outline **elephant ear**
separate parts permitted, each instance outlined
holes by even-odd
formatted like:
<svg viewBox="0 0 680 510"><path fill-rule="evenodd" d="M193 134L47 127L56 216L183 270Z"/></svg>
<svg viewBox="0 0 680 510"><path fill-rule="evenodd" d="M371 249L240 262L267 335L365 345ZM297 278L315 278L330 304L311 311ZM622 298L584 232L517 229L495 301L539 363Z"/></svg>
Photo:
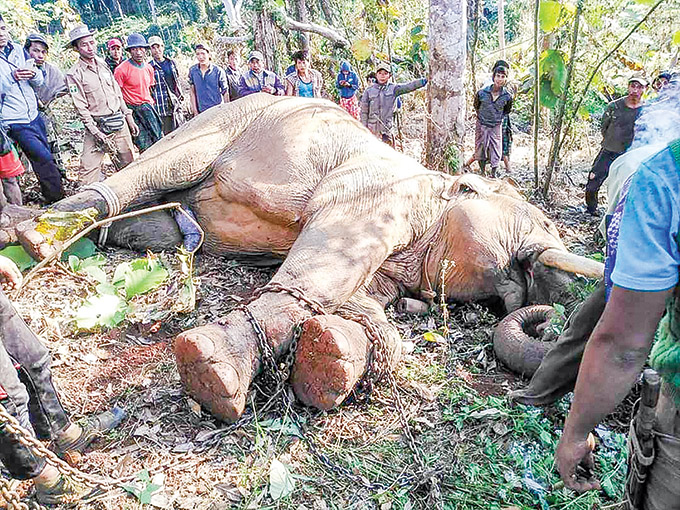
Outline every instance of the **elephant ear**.
<svg viewBox="0 0 680 510"><path fill-rule="evenodd" d="M464 174L456 177L454 182L449 189L444 192L443 197L448 200L459 197L475 195L479 197L485 197L491 195L494 191L490 185L491 181L480 176L472 174Z"/></svg>

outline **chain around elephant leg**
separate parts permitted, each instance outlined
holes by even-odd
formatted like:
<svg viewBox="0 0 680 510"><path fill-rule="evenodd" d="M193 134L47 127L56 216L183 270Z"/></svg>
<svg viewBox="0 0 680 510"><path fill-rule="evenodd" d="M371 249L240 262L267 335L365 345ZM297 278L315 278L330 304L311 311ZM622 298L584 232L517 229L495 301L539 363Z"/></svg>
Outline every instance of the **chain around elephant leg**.
<svg viewBox="0 0 680 510"><path fill-rule="evenodd" d="M382 376L387 376L401 424L414 460L418 466L418 472L400 477L396 482L398 486L429 486L430 508L442 508L441 495L438 478L434 470L428 470L422 454L416 442L388 359L387 346L378 326L366 314L354 315L345 317L362 325L372 345L372 359L369 363L364 381L369 393ZM294 362L297 343L299 336L299 329L294 333L292 342L283 363L276 365L273 350L269 344L263 329L249 311L246 303L244 307L256 334L260 351L264 357L263 364L273 370L283 372L278 374L271 374L271 378L276 381L275 395L282 395L291 415L301 431L304 431L300 418L292 406L292 401L283 388ZM331 462L326 455L319 451L315 443L303 432L303 438L318 461L334 473L360 483L369 490L382 490L381 484L371 483L364 478L355 475L345 468ZM308 307L316 314L325 315L326 311L320 303L307 297L301 289L289 287L276 283L272 283L258 290L248 303L268 292L276 292L289 294Z"/></svg>

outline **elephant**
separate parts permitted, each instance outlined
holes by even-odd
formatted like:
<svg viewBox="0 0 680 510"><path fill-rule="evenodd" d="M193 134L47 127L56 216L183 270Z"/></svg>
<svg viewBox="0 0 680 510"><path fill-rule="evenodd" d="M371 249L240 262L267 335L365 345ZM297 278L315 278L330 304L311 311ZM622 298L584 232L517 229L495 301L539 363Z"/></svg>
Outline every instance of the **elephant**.
<svg viewBox="0 0 680 510"><path fill-rule="evenodd" d="M577 273L599 277L602 265L567 251L554 224L506 182L468 174L454 176L431 170L383 143L338 106L327 100L254 94L235 102L210 108L158 142L127 167L97 185L53 205L55 210L74 211L95 207L102 218L119 211L165 201L177 201L190 210L205 233L204 252L264 263L276 258L281 263L267 288L245 308L235 309L218 322L185 331L175 338L173 347L181 379L187 392L221 420L234 421L243 413L250 384L264 366L257 332L260 328L273 355L280 359L292 345L296 325L303 324L290 377L294 393L304 404L327 410L343 402L376 357L389 370L402 358L402 339L385 315L385 307L403 295L431 300L443 283L447 299L464 301L498 297L509 312L529 303L551 303L565 292ZM159 212L135 220L115 222L107 242L140 250L174 249L188 235L169 213ZM20 241L32 253L43 257L55 249L54 241L37 232L33 220L18 227ZM451 262L442 279L442 260ZM276 286L297 291L275 293Z"/></svg>

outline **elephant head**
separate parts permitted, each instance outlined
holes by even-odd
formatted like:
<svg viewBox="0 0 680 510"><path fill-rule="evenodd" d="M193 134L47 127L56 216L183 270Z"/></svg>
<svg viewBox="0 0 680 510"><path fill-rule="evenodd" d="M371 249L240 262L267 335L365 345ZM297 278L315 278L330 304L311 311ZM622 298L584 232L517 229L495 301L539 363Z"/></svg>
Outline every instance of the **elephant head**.
<svg viewBox="0 0 680 510"><path fill-rule="evenodd" d="M522 198L514 187L472 175L464 175L457 179L450 193L450 203L443 215L439 230L430 244L430 253L425 258L426 275L431 285L440 284L443 260L450 261L444 275L444 282L448 299L460 301L498 297L502 299L508 312L533 303L548 304L571 301L571 286L578 275L594 278L602 278L603 264L569 252L562 241L555 225L537 208Z"/></svg>

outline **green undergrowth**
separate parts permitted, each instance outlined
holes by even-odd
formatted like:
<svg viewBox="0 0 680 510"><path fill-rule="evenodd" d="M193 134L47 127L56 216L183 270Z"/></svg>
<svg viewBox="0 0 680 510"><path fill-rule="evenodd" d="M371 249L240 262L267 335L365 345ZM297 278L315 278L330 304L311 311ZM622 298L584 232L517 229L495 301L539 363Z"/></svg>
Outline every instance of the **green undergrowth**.
<svg viewBox="0 0 680 510"><path fill-rule="evenodd" d="M563 400L556 408L544 409L521 405L511 406L505 398L479 395L473 388L461 382L456 382L441 393L442 417L450 426L451 433L456 439L456 467L445 479L443 492L449 508L462 510L473 509L500 509L515 505L522 508L591 510L614 504L622 498L626 469L625 436L598 428L599 443L596 452L597 474L604 490L579 496L565 488L553 490L552 486L560 480L553 467L554 455L569 404Z"/></svg>

